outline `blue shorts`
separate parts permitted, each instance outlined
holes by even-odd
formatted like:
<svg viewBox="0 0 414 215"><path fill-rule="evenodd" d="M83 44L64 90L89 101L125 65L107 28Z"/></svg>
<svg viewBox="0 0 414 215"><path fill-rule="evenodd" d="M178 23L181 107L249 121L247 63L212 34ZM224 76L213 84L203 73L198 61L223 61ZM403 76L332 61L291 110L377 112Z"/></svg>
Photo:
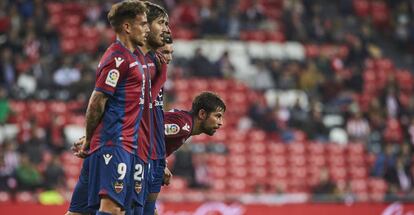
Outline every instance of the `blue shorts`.
<svg viewBox="0 0 414 215"><path fill-rule="evenodd" d="M82 168L80 177L73 194L70 206L69 211L74 212L87 212L99 210L101 196L106 196L114 201L122 208L128 207L130 205L132 198L140 204L142 204L143 195L132 183L133 179L136 174L135 166L140 166L145 167L144 162L135 158L138 158L120 147L102 147L85 159ZM145 168L142 168L141 175L145 174ZM144 187L139 188L144 190Z"/></svg>
<svg viewBox="0 0 414 215"><path fill-rule="evenodd" d="M133 182L131 185L132 189L129 198L131 198L132 207L138 206L142 206L144 205L147 194L146 194L148 175L149 171L148 166L143 160L136 155L132 155L134 156L134 161L133 168L134 166Z"/></svg>
<svg viewBox="0 0 414 215"><path fill-rule="evenodd" d="M147 187L148 193L158 193L161 191L161 187L163 183L164 175L164 170L166 166L166 162L165 159L158 159L156 160L150 160L149 171L149 178Z"/></svg>
<svg viewBox="0 0 414 215"><path fill-rule="evenodd" d="M83 162L81 172L77 183L74 189L71 200L69 210L67 211L74 212L83 214L87 214L92 213L92 209L88 208L88 192L89 170L89 162L90 158L89 156L83 160Z"/></svg>

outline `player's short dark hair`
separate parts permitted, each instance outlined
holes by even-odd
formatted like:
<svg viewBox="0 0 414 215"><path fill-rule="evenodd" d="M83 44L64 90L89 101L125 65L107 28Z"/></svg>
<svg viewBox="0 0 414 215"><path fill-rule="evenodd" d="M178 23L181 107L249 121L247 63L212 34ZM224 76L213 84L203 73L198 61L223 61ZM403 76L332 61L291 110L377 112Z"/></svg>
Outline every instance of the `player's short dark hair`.
<svg viewBox="0 0 414 215"><path fill-rule="evenodd" d="M168 17L167 11L161 6L157 4L147 1L145 1L145 6L146 6L148 10L147 15L147 20L150 24L156 19L162 17Z"/></svg>
<svg viewBox="0 0 414 215"><path fill-rule="evenodd" d="M133 19L138 15L142 15L147 13L147 9L145 4L143 2L136 0L125 0L112 5L112 6L107 16L108 20L110 24L115 30L116 32L120 32L121 30L121 26L124 21Z"/></svg>
<svg viewBox="0 0 414 215"><path fill-rule="evenodd" d="M196 97L193 101L192 103L192 107L191 112L196 115L197 115L200 110L203 109L209 114L215 111L221 111L221 109L224 113L226 109L226 106L222 99L216 94L211 92L203 92L197 96Z"/></svg>

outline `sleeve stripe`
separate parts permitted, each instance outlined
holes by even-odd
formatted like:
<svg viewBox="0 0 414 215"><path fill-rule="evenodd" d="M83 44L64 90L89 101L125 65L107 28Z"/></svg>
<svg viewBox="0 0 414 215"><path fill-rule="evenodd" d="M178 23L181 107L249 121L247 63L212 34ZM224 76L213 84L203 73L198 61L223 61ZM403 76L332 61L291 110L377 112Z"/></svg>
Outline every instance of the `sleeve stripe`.
<svg viewBox="0 0 414 215"><path fill-rule="evenodd" d="M109 91L102 88L96 87L95 90L101 92L102 92L109 95L113 95L115 93L110 91Z"/></svg>

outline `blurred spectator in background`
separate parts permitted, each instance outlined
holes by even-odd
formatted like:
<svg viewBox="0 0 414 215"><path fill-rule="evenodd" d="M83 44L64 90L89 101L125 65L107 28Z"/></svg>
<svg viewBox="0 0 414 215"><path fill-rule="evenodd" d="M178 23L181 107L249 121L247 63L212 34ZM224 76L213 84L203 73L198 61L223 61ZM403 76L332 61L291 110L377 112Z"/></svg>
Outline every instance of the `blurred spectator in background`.
<svg viewBox="0 0 414 215"><path fill-rule="evenodd" d="M215 69L210 61L203 55L202 50L201 48L197 48L195 51L194 56L189 62L189 71L190 75L195 76L207 78L211 78L216 77L214 78L222 77L222 75L219 71Z"/></svg>
<svg viewBox="0 0 414 215"><path fill-rule="evenodd" d="M320 170L319 181L312 189L311 194L312 192L312 198L314 201L331 199L335 199L336 197L337 192L337 188L335 184L330 178L329 172L327 168L324 168Z"/></svg>
<svg viewBox="0 0 414 215"><path fill-rule="evenodd" d="M357 112L353 114L351 118L347 120L346 126L346 130L351 141L361 141L365 143L368 139L368 137L370 133L370 127L368 121L363 117L361 112L357 111Z"/></svg>
<svg viewBox="0 0 414 215"><path fill-rule="evenodd" d="M388 169L392 167L396 164L396 155L394 151L394 148L392 144L386 144L384 150L377 155L376 158L372 171L372 175L376 177L383 177Z"/></svg>
<svg viewBox="0 0 414 215"><path fill-rule="evenodd" d="M0 49L0 85L4 87L7 91L11 91L17 78L16 77L15 62L14 64L13 54L11 49L7 47Z"/></svg>
<svg viewBox="0 0 414 215"><path fill-rule="evenodd" d="M251 88L258 90L264 91L265 90L275 88L275 84L273 80L272 76L270 72L267 68L265 64L262 60L256 60L254 64L254 75L249 79Z"/></svg>
<svg viewBox="0 0 414 215"><path fill-rule="evenodd" d="M58 156L52 154L52 159L50 163L47 166L43 175L44 177L44 187L49 190L59 188L65 187L65 174Z"/></svg>
<svg viewBox="0 0 414 215"><path fill-rule="evenodd" d="M29 190L33 191L38 188L40 188L43 183L43 179L41 173L37 170L36 166L32 163L27 155L28 154L21 154L20 159L20 163L17 167L15 171L16 178L18 182L18 189L21 190Z"/></svg>
<svg viewBox="0 0 414 215"><path fill-rule="evenodd" d="M409 167L409 166L404 165L404 160L401 156L397 158L396 164L395 166L391 166L387 169L385 173L384 178L390 185L389 190L392 194L396 194L401 192L404 193L411 192L414 184L413 176Z"/></svg>
<svg viewBox="0 0 414 215"><path fill-rule="evenodd" d="M9 116L11 111L8 99L6 90L4 88L0 87L0 131L3 125L5 124Z"/></svg>
<svg viewBox="0 0 414 215"><path fill-rule="evenodd" d="M19 165L20 155L17 151L17 149L16 142L14 142L10 140L6 140L4 144L0 145L0 190L5 190L10 191L16 188L16 181L15 176L14 174L17 167Z"/></svg>
<svg viewBox="0 0 414 215"><path fill-rule="evenodd" d="M235 68L229 57L229 53L228 51L224 51L222 55L215 64L220 74L225 78L230 79L234 77L235 69Z"/></svg>
<svg viewBox="0 0 414 215"><path fill-rule="evenodd" d="M175 151L175 159L174 164L172 170L173 175L180 176L186 179L188 184L191 186L196 184L195 172L195 168L193 162L193 154L190 147L192 145L187 143L182 146L176 153Z"/></svg>

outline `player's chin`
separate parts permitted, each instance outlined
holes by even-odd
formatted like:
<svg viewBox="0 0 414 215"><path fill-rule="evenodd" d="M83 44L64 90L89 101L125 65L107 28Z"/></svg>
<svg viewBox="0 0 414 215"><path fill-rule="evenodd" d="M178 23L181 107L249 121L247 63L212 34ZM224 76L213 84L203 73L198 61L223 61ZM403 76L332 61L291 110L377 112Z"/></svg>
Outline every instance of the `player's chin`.
<svg viewBox="0 0 414 215"><path fill-rule="evenodd" d="M209 131L208 130L207 135L212 136L216 133L216 129L213 129Z"/></svg>

